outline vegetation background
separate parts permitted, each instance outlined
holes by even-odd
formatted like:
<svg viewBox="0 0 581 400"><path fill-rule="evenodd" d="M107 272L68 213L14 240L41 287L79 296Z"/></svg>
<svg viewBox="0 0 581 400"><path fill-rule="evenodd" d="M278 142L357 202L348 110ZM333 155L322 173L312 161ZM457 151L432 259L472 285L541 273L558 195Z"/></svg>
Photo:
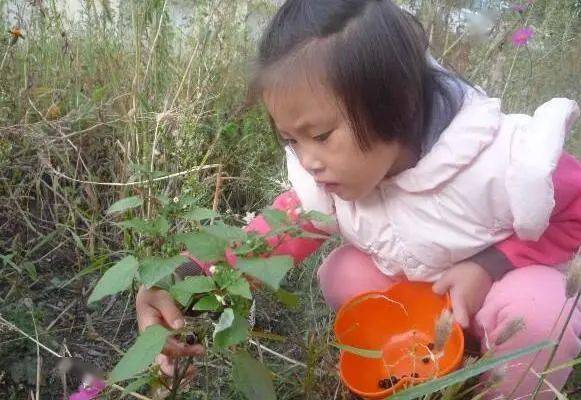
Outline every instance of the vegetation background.
<svg viewBox="0 0 581 400"><path fill-rule="evenodd" d="M281 1L265 0L129 0L124 2L101 0L0 0L0 317L0 399L29 399L39 383L41 398L58 398L63 389L54 368L55 358L22 335L23 331L57 353L78 356L108 370L135 339L137 331L133 306L134 292L112 297L109 301L87 307L86 300L100 273L120 257L128 239L104 211L119 198L137 194L149 187L171 197L186 193L198 198L201 206L216 206L232 222L242 224L246 213L262 209L286 186L283 155L261 108L244 109L246 74L262 27ZM512 3L496 0L403 0L399 3L416 14L429 34L433 54L447 66L452 67L492 95L502 98L504 111L529 113L553 96L581 100L581 0L540 0ZM313 277L316 267L331 244L289 275L285 286L301 295L301 306L290 312L268 297L258 298L257 327L285 338L263 343L279 355L263 352L258 355L273 370L280 399L316 399L349 398L335 374L336 352L329 345L333 315L324 305ZM240 399L231 387L228 368L210 354L201 363L201 373L190 399ZM568 146L574 154L581 154L581 124L576 125ZM567 389L570 398L577 398L581 380L572 377ZM524 44L512 35L524 28ZM222 186L216 190L218 175Z"/></svg>

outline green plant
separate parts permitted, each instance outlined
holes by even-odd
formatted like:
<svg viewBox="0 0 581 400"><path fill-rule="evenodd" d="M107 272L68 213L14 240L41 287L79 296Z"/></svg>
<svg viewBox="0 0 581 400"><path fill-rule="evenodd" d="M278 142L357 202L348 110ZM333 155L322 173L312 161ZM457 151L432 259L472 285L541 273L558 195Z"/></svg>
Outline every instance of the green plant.
<svg viewBox="0 0 581 400"><path fill-rule="evenodd" d="M269 209L264 210L263 214L272 229L267 235L261 235L224 223L223 218L216 211L198 206L195 198L187 196L171 199L164 196L145 197L133 196L119 200L109 207L108 214L125 214L129 217L117 223L133 237L128 254L105 272L90 295L89 302L93 302L131 287L134 281L147 287L158 286L166 289L183 309L184 313L194 312L195 316L182 329L171 331L158 325L148 327L110 373L109 382L114 383L131 379L150 366L170 335L186 342L196 340L211 341L217 352L232 361L235 385L249 398L276 398L270 372L244 350L244 344L252 333L248 319L253 297L252 290L262 288L275 292L280 297L294 303L293 295L280 289L280 283L293 264L291 257L272 254L279 241L270 239L282 236L327 238L326 236L305 232L299 226L306 220L326 221L328 217L314 212L295 214ZM174 399L184 384L184 377L193 360L190 358L176 362L176 372L172 381L156 373L154 366L148 383L164 387L168 398ZM182 280L175 280L175 269L188 260L183 254L186 249L191 255L204 262L213 263L205 275L187 277ZM140 208L149 218L133 216Z"/></svg>

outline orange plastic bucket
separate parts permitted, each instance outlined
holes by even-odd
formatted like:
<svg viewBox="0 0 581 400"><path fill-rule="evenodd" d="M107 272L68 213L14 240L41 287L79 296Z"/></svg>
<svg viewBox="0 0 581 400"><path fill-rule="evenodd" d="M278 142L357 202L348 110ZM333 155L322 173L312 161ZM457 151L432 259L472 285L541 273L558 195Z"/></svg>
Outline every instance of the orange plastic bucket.
<svg viewBox="0 0 581 400"><path fill-rule="evenodd" d="M369 358L341 349L339 368L342 381L352 392L367 399L377 399L384 398L404 388L451 372L460 366L464 350L464 338L462 330L455 322L451 334L442 351L435 355L432 351L435 338L435 324L444 309L450 308L449 296L439 296L433 292L429 283L410 282L404 281L393 286L385 291L372 291L357 296L342 306L337 315L334 325L334 330L338 341L342 344L361 349L382 351L382 358Z"/></svg>

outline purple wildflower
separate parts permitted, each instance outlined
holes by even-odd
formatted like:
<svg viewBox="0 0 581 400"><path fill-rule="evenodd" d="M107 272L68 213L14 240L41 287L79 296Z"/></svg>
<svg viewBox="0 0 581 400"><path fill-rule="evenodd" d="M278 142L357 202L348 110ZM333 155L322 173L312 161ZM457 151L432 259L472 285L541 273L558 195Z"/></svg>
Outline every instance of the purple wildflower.
<svg viewBox="0 0 581 400"><path fill-rule="evenodd" d="M524 13L526 10L528 5L527 4L517 3L513 3L511 6L512 10L520 13Z"/></svg>
<svg viewBox="0 0 581 400"><path fill-rule="evenodd" d="M69 400L89 400L96 399L99 395L106 387L106 383L102 380L97 378L91 377L79 387L78 391L72 394L69 398Z"/></svg>
<svg viewBox="0 0 581 400"><path fill-rule="evenodd" d="M534 36L534 31L532 27L524 27L515 31L512 36L512 42L515 47L519 47L522 46L527 45L529 40Z"/></svg>

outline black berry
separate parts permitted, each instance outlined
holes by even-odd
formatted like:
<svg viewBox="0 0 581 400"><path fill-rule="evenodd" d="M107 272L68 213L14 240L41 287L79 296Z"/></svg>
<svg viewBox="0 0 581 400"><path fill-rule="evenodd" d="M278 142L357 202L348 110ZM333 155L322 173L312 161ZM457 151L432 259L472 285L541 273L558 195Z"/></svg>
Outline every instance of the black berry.
<svg viewBox="0 0 581 400"><path fill-rule="evenodd" d="M192 345L197 343L197 336L193 333L189 333L188 335L187 333L185 340L188 345Z"/></svg>
<svg viewBox="0 0 581 400"><path fill-rule="evenodd" d="M429 343L428 346L427 346L430 351L432 351L434 348L434 343Z"/></svg>
<svg viewBox="0 0 581 400"><path fill-rule="evenodd" d="M388 389L395 385L399 382L399 378L393 376L391 377L379 380L378 384L380 388L384 389Z"/></svg>
<svg viewBox="0 0 581 400"><path fill-rule="evenodd" d="M426 364L430 363L431 359L429 356L426 356L422 358L422 362L425 364Z"/></svg>

